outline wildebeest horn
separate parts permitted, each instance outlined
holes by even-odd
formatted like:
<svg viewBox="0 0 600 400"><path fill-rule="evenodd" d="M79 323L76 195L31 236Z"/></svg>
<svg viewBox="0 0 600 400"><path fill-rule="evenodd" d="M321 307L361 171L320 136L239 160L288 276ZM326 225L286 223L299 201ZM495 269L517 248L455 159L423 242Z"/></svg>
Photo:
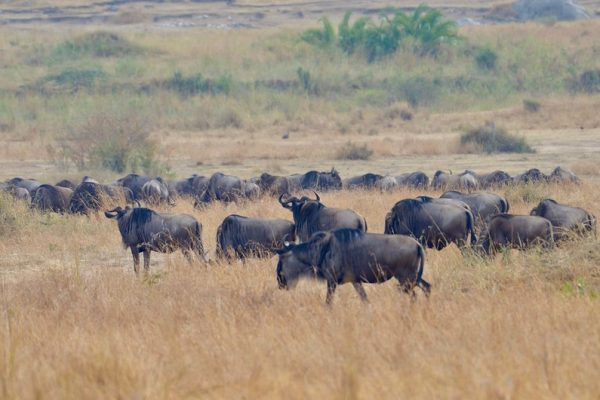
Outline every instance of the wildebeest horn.
<svg viewBox="0 0 600 400"><path fill-rule="evenodd" d="M313 190L313 194L314 193L316 197L316 201L320 202L320 197L317 192Z"/></svg>
<svg viewBox="0 0 600 400"><path fill-rule="evenodd" d="M142 207L140 202L138 201L140 200L134 199L134 201L137 205L138 208L141 208Z"/></svg>
<svg viewBox="0 0 600 400"><path fill-rule="evenodd" d="M287 203L282 200L284 196L288 194L286 191L285 193L283 193L279 196L279 200L280 204L284 205L285 204Z"/></svg>

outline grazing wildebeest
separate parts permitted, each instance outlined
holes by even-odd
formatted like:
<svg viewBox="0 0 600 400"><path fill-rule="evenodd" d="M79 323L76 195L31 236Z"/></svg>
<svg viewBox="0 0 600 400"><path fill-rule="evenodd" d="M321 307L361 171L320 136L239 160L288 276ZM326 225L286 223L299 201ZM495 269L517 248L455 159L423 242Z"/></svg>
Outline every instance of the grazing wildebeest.
<svg viewBox="0 0 600 400"><path fill-rule="evenodd" d="M461 204L451 199L433 199L423 196L416 199L407 199L397 202L386 216L385 223L385 234L394 234L410 235L417 239L422 245L439 250L454 242L460 247L465 246L470 233L471 244L475 244L477 240L474 227L474 217L466 204Z"/></svg>
<svg viewBox="0 0 600 400"><path fill-rule="evenodd" d="M362 175L352 177L344 180L343 183L343 187L346 189L371 189L376 188L378 183L383 177L383 175L376 174L372 173L367 173Z"/></svg>
<svg viewBox="0 0 600 400"><path fill-rule="evenodd" d="M168 183L169 196L173 197L177 195L178 196L194 196L194 185L193 187L194 180L198 175L194 174L187 178Z"/></svg>
<svg viewBox="0 0 600 400"><path fill-rule="evenodd" d="M135 273L139 272L139 253L144 252L144 270L149 271L151 251L166 253L170 253L180 249L188 260L192 261L191 255L195 253L200 256L208 263L208 257L204 250L202 239L202 225L192 216L185 214L160 214L148 208L132 208L128 206L124 209L119 207L105 212L105 217L118 220L118 226L125 248L129 247L132 253Z"/></svg>
<svg viewBox="0 0 600 400"><path fill-rule="evenodd" d="M578 234L582 234L590 232L596 235L596 220L594 216L582 208L561 204L552 199L544 199L531 211L530 215L542 217L547 219L552 223L555 240L562 239L571 232Z"/></svg>
<svg viewBox="0 0 600 400"><path fill-rule="evenodd" d="M417 172L407 173L402 174L395 177L397 182L398 186L402 187L425 188L429 187L429 178L424 172L418 171Z"/></svg>
<svg viewBox="0 0 600 400"><path fill-rule="evenodd" d="M142 189L144 184L152 179L151 177L138 175L139 174L129 174L124 177L117 180L116 183L131 190L134 200L143 200L144 196Z"/></svg>
<svg viewBox="0 0 600 400"><path fill-rule="evenodd" d="M485 188L498 187L507 185L512 183L512 178L506 171L497 170L490 173L484 174L477 174L472 171L467 171L472 175L478 180L480 187Z"/></svg>
<svg viewBox="0 0 600 400"><path fill-rule="evenodd" d="M502 213L491 217L486 228L480 237L477 248L488 254L493 254L499 248L514 248L523 249L533 245L542 245L545 247L551 247L554 243L552 225L550 221L545 218L534 216L529 216L506 214Z"/></svg>
<svg viewBox="0 0 600 400"><path fill-rule="evenodd" d="M223 256L230 258L234 255L242 259L249 257L264 257L273 255L273 248L278 248L282 247L284 240L295 241L294 225L293 222L282 219L260 219L250 218L238 215L229 215L223 221L217 231L217 247L216 251L218 256Z"/></svg>
<svg viewBox="0 0 600 400"><path fill-rule="evenodd" d="M77 186L77 184L76 183L72 181L67 179L60 180L62 181L57 182L55 186L60 187L68 188L72 190L74 190Z"/></svg>
<svg viewBox="0 0 600 400"><path fill-rule="evenodd" d="M31 197L30 192L26 189L21 187L17 187L6 183L0 183L0 191L3 191L11 195L14 200L24 201L29 204L31 203Z"/></svg>
<svg viewBox="0 0 600 400"><path fill-rule="evenodd" d="M270 194L279 196L285 193L291 193L292 191L290 188L288 177L284 176L278 176L272 175L268 173L264 173L259 176L257 183L262 191Z"/></svg>
<svg viewBox="0 0 600 400"><path fill-rule="evenodd" d="M209 181L210 181L210 177L202 176L195 176L193 180L192 181L192 195L196 202L198 202L201 197L205 192L208 187Z"/></svg>
<svg viewBox="0 0 600 400"><path fill-rule="evenodd" d="M88 215L91 211L98 211L103 207L105 202L120 202L124 200L128 202L134 201L132 192L127 188L117 185L109 185L90 182L82 182L73 192L69 205L69 212L75 213Z"/></svg>
<svg viewBox="0 0 600 400"><path fill-rule="evenodd" d="M510 207L508 201L503 197L493 193L482 192L476 193L463 193L456 191L447 191L441 195L441 198L456 199L466 203L470 208L475 218L478 229L482 228L489 217L499 213L507 213Z"/></svg>
<svg viewBox="0 0 600 400"><path fill-rule="evenodd" d="M381 178L377 183L377 186L381 192L386 192L392 191L398 188L398 184L396 178L392 176L386 175Z"/></svg>
<svg viewBox="0 0 600 400"><path fill-rule="evenodd" d="M358 229L363 231L367 231L367 224L365 219L354 211L347 209L330 208L321 203L319 195L315 192L316 199L313 200L305 196L301 198L287 196L283 201L284 194L279 197L279 201L283 207L292 211L295 225L295 236L301 241L307 241L313 233L320 231L325 231L343 228Z"/></svg>
<svg viewBox="0 0 600 400"><path fill-rule="evenodd" d="M552 172L549 176L549 181L556 183L564 183L568 182L575 183L580 183L580 179L571 171L561 167L562 166L557 166Z"/></svg>
<svg viewBox="0 0 600 400"><path fill-rule="evenodd" d="M209 180L207 187L203 194L196 200L196 206L198 206L202 203L209 203L214 201L233 202L244 196L243 189L243 181L241 178L217 172L213 174Z"/></svg>
<svg viewBox="0 0 600 400"><path fill-rule="evenodd" d="M12 186L25 189L32 195L33 193L42 183L34 179L26 179L18 177L9 180L8 182L6 183Z"/></svg>
<svg viewBox="0 0 600 400"><path fill-rule="evenodd" d="M517 175L513 177L513 182L517 184L538 183L544 183L549 181L549 177L542 172L536 168L532 168L525 172Z"/></svg>
<svg viewBox="0 0 600 400"><path fill-rule="evenodd" d="M31 206L42 211L49 211L59 213L63 213L68 211L71 197L74 191L69 188L47 184L43 184L34 191Z"/></svg>
<svg viewBox="0 0 600 400"><path fill-rule="evenodd" d="M147 203L156 205L163 203L172 203L172 200L167 185L161 177L156 177L143 184L142 189L143 198Z"/></svg>
<svg viewBox="0 0 600 400"><path fill-rule="evenodd" d="M437 189L465 189L469 191L476 189L478 186L478 182L476 178L470 173L466 171L460 174L453 174L450 172L449 174L443 171L437 170L432 181L432 188Z"/></svg>
<svg viewBox="0 0 600 400"><path fill-rule="evenodd" d="M304 189L308 189L322 191L342 189L342 180L339 174L333 167L330 172L319 172L315 170L306 172L305 174L296 174L288 176L290 191L298 191Z"/></svg>
<svg viewBox="0 0 600 400"><path fill-rule="evenodd" d="M425 254L422 246L411 237L400 235L371 234L355 229L339 229L329 232L319 232L313 235L308 242L299 244L289 244L278 251L277 280L280 288L294 287L300 277L317 277L327 281L327 292L326 303L330 304L336 287L341 284L351 282L363 301L368 299L361 283L381 283L393 278L397 279L403 292L414 294L414 287L419 286L428 296L431 285L422 278L424 268Z"/></svg>
<svg viewBox="0 0 600 400"><path fill-rule="evenodd" d="M260 188L258 184L249 180L243 180L242 183L242 191L243 197L250 200L254 200L259 198L261 193L261 192Z"/></svg>

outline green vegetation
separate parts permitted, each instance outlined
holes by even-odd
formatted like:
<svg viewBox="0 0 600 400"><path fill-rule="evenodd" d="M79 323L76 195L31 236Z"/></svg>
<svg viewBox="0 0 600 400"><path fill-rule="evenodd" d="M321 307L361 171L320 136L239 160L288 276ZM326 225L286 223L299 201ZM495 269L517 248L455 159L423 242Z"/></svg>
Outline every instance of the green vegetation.
<svg viewBox="0 0 600 400"><path fill-rule="evenodd" d="M373 152L366 143L361 145L352 142L348 142L339 149L337 153L336 158L340 160L368 160L372 156Z"/></svg>
<svg viewBox="0 0 600 400"><path fill-rule="evenodd" d="M403 42L412 43L412 49L420 55L435 54L439 51L441 44L453 41L458 38L456 23L444 19L442 13L425 5L421 5L411 14L407 14L401 11L391 9L380 17L379 23L375 23L369 17L363 17L350 24L351 12L346 13L339 25L337 35L331 22L326 17L321 19L322 25L321 29L311 29L304 32L300 37L305 41L322 48L331 48L334 44L347 54L354 54L358 49L365 53L368 61L372 62L395 53L401 46Z"/></svg>
<svg viewBox="0 0 600 400"><path fill-rule="evenodd" d="M488 48L485 48L478 51L475 57L475 61L478 67L483 70L492 70L496 69L498 56L494 51Z"/></svg>
<svg viewBox="0 0 600 400"><path fill-rule="evenodd" d="M475 145L476 150L487 153L532 153L534 151L527 143L524 137L518 137L508 134L504 129L496 127L494 123L487 123L480 127L471 129L462 135L460 139L461 145Z"/></svg>

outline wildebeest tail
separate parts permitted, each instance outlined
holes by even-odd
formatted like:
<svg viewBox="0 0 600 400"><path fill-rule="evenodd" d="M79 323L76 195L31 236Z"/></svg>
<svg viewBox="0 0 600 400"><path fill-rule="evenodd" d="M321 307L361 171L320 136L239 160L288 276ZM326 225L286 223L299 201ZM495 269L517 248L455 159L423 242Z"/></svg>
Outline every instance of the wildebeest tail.
<svg viewBox="0 0 600 400"><path fill-rule="evenodd" d="M419 264L419 268L417 274L417 279L416 284L420 287L428 296L431 290L431 285L426 281L422 277L424 270L425 256L425 252L422 246L418 244L417 249L418 256L420 259Z"/></svg>
<svg viewBox="0 0 600 400"><path fill-rule="evenodd" d="M220 225L217 230L216 239L216 256L220 258L224 256L225 252L225 250L223 246L223 229L222 225Z"/></svg>
<svg viewBox="0 0 600 400"><path fill-rule="evenodd" d="M510 205L507 199L506 198L502 198L501 201L503 209L500 211L503 213L507 213L509 211L510 207Z"/></svg>
<svg viewBox="0 0 600 400"><path fill-rule="evenodd" d="M473 215L470 211L466 211L467 217L467 229L471 236L471 240L470 238L471 245L475 245L477 241L477 238L475 233L474 224L474 219Z"/></svg>

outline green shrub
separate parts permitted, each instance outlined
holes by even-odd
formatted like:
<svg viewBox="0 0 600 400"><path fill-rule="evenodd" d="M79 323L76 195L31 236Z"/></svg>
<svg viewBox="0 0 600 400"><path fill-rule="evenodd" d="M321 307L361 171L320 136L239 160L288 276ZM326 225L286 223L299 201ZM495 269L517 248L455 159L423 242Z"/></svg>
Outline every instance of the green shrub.
<svg viewBox="0 0 600 400"><path fill-rule="evenodd" d="M320 47L327 47L335 44L336 39L336 35L335 30L331 22L326 16L320 19L322 25L322 29L310 29L306 31L301 34L301 39L311 44L316 45Z"/></svg>
<svg viewBox="0 0 600 400"><path fill-rule="evenodd" d="M589 93L595 93L600 92L600 68L595 70L588 70L582 73L579 78L579 88L583 91Z"/></svg>
<svg viewBox="0 0 600 400"><path fill-rule="evenodd" d="M176 92L180 95L186 97L196 95L202 93L207 93L214 94L223 93L227 94L231 91L232 83L231 77L223 76L215 80L205 79L201 74L197 74L190 76L184 76L181 72L177 71L173 76L165 82L165 87Z"/></svg>
<svg viewBox="0 0 600 400"><path fill-rule="evenodd" d="M496 127L494 123L487 123L483 126L472 129L462 135L460 139L461 145L465 146L470 145L474 145L479 151L487 153L532 153L534 151L527 143L524 137L518 137L508 134L504 129Z"/></svg>
<svg viewBox="0 0 600 400"><path fill-rule="evenodd" d="M96 32L85 34L72 40L68 40L60 44L54 49L53 58L67 59L78 58L85 56L102 58L111 57L120 57L141 54L144 52L143 48L132 43L118 34L104 31Z"/></svg>
<svg viewBox="0 0 600 400"><path fill-rule="evenodd" d="M366 17L360 18L355 21L353 25L350 25L349 21L352 13L347 11L338 27L339 46L345 53L350 54L354 53L355 50L364 44L366 36L367 30L369 26L370 19Z"/></svg>
<svg viewBox="0 0 600 400"><path fill-rule="evenodd" d="M57 74L50 75L42 79L40 83L42 85L49 83L53 83L63 87L74 88L78 88L82 87L89 88L93 86L97 80L105 78L106 74L100 69L66 69Z"/></svg>
<svg viewBox="0 0 600 400"><path fill-rule="evenodd" d="M371 158L373 151L368 147L366 143L361 145L356 144L351 142L348 142L339 149L337 153L336 158L340 160L367 160Z"/></svg>
<svg viewBox="0 0 600 400"><path fill-rule="evenodd" d="M433 81L422 77L416 77L405 80L399 84L399 91L402 98L415 108L419 106L432 104L435 101L439 93L439 89Z"/></svg>
<svg viewBox="0 0 600 400"><path fill-rule="evenodd" d="M486 48L478 51L475 56L475 60L476 64L480 69L485 70L493 70L496 68L498 56L494 51L488 48Z"/></svg>

